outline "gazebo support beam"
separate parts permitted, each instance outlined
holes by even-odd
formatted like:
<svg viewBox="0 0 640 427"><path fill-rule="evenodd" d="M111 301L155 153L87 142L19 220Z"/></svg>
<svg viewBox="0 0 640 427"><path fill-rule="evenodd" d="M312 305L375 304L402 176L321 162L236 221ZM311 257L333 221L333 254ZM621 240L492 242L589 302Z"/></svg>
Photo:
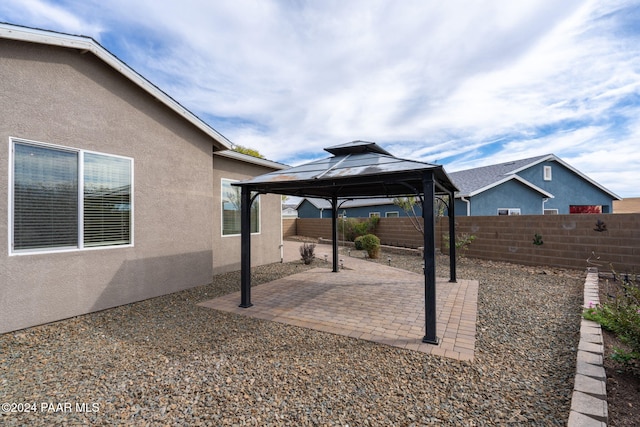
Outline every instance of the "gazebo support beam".
<svg viewBox="0 0 640 427"><path fill-rule="evenodd" d="M331 199L332 219L332 258L333 268L332 272L339 272L338 257L338 220L338 198L337 194L334 194Z"/></svg>
<svg viewBox="0 0 640 427"><path fill-rule="evenodd" d="M251 206L252 202L250 189L246 186L242 186L241 189L241 303L238 307L245 308L252 307L251 298L251 223L250 219L251 215Z"/></svg>
<svg viewBox="0 0 640 427"><path fill-rule="evenodd" d="M436 285L435 262L435 217L433 203L435 195L435 185L432 172L425 172L422 179L423 188L422 211L424 223L424 239L423 243L424 251L425 308L425 335L421 342L437 345L439 341L436 335Z"/></svg>
<svg viewBox="0 0 640 427"><path fill-rule="evenodd" d="M455 213L454 209L455 203L454 193L450 193L449 196L448 219L449 221L449 240L450 276L449 283L457 283L456 260L456 248Z"/></svg>

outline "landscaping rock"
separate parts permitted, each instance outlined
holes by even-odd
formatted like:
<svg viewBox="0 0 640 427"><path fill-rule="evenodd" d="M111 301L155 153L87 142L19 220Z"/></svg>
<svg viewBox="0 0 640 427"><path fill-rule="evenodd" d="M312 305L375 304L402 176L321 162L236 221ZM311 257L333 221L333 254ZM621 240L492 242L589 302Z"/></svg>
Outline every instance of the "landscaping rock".
<svg viewBox="0 0 640 427"><path fill-rule="evenodd" d="M232 425L278 426L283 425L371 426L388 425L499 425L508 423L534 425L565 425L569 416L581 317L583 272L544 268L554 274L537 274L538 269L509 264L462 259L458 266L458 277L480 281L475 361L462 362L347 337L216 311L195 304L240 289L240 272L216 276L210 285L0 336L0 403L15 403L15 412L1 411L0 425ZM257 267L253 272L254 286L308 268L300 262ZM422 272L420 256L394 254L390 265ZM448 277L448 258L438 258L437 275ZM35 410L26 412L25 405L34 403ZM389 263L385 255L378 262Z"/></svg>

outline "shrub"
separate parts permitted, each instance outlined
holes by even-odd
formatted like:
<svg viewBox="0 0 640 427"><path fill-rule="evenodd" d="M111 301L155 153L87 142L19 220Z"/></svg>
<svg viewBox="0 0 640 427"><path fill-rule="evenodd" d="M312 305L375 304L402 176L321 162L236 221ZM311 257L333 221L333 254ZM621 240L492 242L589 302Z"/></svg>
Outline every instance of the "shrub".
<svg viewBox="0 0 640 427"><path fill-rule="evenodd" d="M364 250L362 239L365 237L363 236L358 236L360 237L356 237L354 241L355 249L358 250Z"/></svg>
<svg viewBox="0 0 640 427"><path fill-rule="evenodd" d="M300 247L300 251L301 257L305 265L311 264L311 263L315 257L314 251L316 246L316 244L312 243L305 243L301 246Z"/></svg>
<svg viewBox="0 0 640 427"><path fill-rule="evenodd" d="M466 233L461 233L456 236L455 243L456 251L457 256L462 257L463 255L462 251L467 251L469 246L477 237L473 235ZM448 234L444 234L443 237L445 248L448 249L450 248L450 239Z"/></svg>
<svg viewBox="0 0 640 427"><path fill-rule="evenodd" d="M362 236L361 240L362 248L367 251L368 256L373 259L378 258L380 251L380 239L376 236L372 234L369 234Z"/></svg>
<svg viewBox="0 0 640 427"><path fill-rule="evenodd" d="M612 296L608 296L606 301L603 304L588 308L583 314L586 319L595 321L603 326L602 327L614 333L619 338L621 342L629 346L629 351L619 349L615 349L612 358L618 361L625 362L635 361L640 362L640 287L633 281L626 278L618 288L617 292Z"/></svg>
<svg viewBox="0 0 640 427"><path fill-rule="evenodd" d="M379 221L379 217L372 217L365 220L361 220L354 218L343 218L338 220L338 229L339 237L344 237L345 240L350 241L355 241L356 238L367 234L373 232Z"/></svg>

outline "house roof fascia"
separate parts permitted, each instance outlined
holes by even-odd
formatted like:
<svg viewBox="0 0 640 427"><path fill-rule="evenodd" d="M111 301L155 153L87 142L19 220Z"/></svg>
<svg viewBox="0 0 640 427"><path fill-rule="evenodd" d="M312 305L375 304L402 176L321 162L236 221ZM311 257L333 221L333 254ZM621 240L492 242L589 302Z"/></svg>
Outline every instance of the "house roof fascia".
<svg viewBox="0 0 640 427"><path fill-rule="evenodd" d="M36 43L79 50L83 52L90 52L138 86L151 95L162 102L169 108L184 118L213 139L224 149L231 149L233 144L225 137L200 119L163 91L134 70L103 47L91 37L79 36L3 23L0 23L0 38Z"/></svg>
<svg viewBox="0 0 640 427"><path fill-rule="evenodd" d="M617 200L622 200L619 196L598 183L590 178L561 159L552 153L548 155L537 159L528 164L509 172L515 174L536 165L546 161L554 161L560 164L574 173L583 179L587 181L604 192L608 194L613 198Z"/></svg>
<svg viewBox="0 0 640 427"><path fill-rule="evenodd" d="M280 163L266 159L264 159L242 153L232 150L215 151L213 155L224 157L249 163L266 167L277 170L285 170L291 167L290 166Z"/></svg>
<svg viewBox="0 0 640 427"><path fill-rule="evenodd" d="M512 180L516 180L528 187L548 198L554 198L554 195L524 179L517 175L513 174L505 177L504 178L494 182L491 184L479 189L472 192L466 195L457 195L456 198L463 197L472 197L490 189L500 185L508 181Z"/></svg>

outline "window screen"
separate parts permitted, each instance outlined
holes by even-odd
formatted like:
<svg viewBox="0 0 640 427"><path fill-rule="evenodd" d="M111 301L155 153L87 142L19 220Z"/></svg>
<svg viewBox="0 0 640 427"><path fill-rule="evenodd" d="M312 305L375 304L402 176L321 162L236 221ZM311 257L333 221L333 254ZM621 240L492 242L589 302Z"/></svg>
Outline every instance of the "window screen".
<svg viewBox="0 0 640 427"><path fill-rule="evenodd" d="M81 248L85 246L96 246L130 244L132 159L24 142L13 142L13 166L12 247L14 251L54 248Z"/></svg>
<svg viewBox="0 0 640 427"><path fill-rule="evenodd" d="M76 246L78 238L78 153L16 143L14 154L14 193L13 229L14 249L22 249Z"/></svg>
<svg viewBox="0 0 640 427"><path fill-rule="evenodd" d="M130 243L130 199L131 179L130 160L92 153L84 153L84 242L85 246L117 245Z"/></svg>

